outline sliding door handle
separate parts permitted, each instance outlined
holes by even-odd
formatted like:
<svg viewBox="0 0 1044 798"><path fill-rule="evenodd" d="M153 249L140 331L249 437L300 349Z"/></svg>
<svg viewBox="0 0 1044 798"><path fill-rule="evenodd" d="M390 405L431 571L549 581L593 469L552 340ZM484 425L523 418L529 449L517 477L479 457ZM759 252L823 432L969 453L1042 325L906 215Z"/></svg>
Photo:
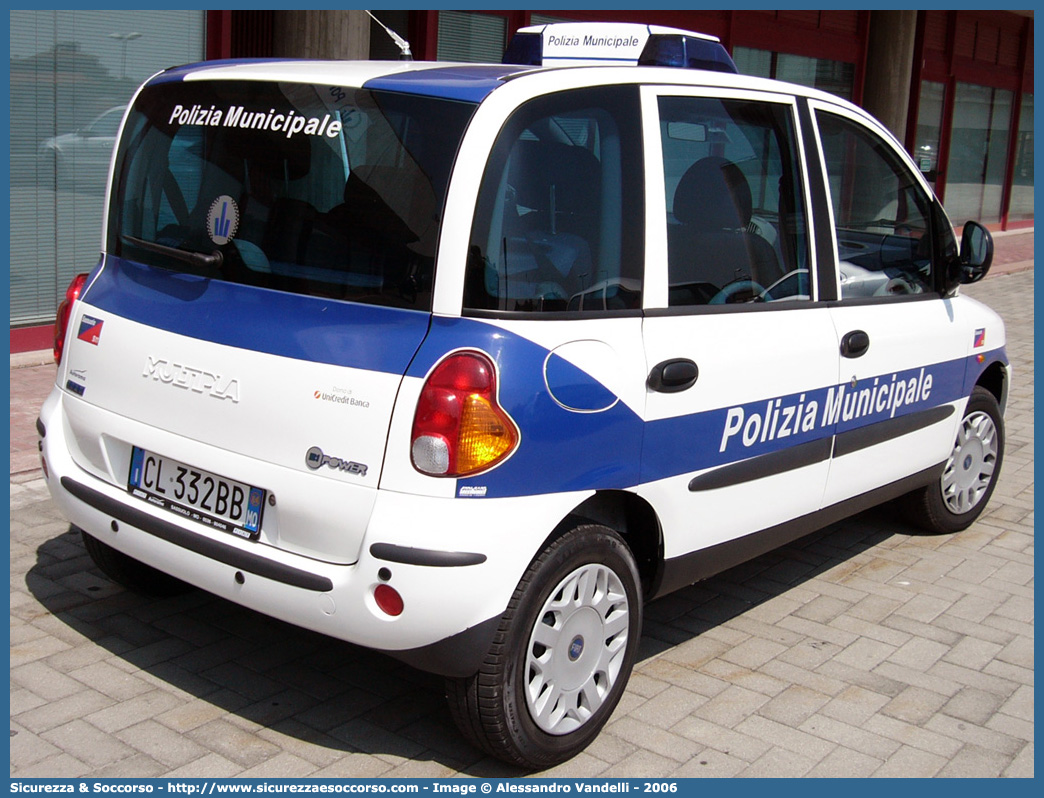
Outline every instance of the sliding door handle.
<svg viewBox="0 0 1044 798"><path fill-rule="evenodd" d="M657 392L670 393L684 391L696 383L699 374L697 365L689 359L680 358L664 361L655 366L650 373L647 382L649 389Z"/></svg>
<svg viewBox="0 0 1044 798"><path fill-rule="evenodd" d="M850 358L856 358L860 357L867 352L870 346L870 340L868 334L861 330L855 330L848 333L842 338L840 350L843 357Z"/></svg>

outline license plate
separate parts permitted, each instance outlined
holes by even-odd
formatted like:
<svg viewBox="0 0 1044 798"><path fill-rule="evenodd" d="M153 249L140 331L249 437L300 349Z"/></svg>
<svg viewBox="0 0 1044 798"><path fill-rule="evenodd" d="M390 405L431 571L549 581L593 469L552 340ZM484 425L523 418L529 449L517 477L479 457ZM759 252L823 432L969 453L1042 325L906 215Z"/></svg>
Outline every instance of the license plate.
<svg viewBox="0 0 1044 798"><path fill-rule="evenodd" d="M262 489L229 479L138 447L133 447L128 487L129 492L151 504L212 528L254 540L259 536L265 493Z"/></svg>

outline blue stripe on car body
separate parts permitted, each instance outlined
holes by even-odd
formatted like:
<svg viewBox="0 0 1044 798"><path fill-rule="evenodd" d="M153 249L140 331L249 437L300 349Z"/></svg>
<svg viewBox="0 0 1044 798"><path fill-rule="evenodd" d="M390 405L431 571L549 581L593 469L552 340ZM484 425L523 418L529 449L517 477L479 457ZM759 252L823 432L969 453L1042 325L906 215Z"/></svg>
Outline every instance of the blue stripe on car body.
<svg viewBox="0 0 1044 798"><path fill-rule="evenodd" d="M426 333L430 318L427 312L384 307L283 292L172 272L107 255L103 267L83 298L97 308L136 322L181 335L242 349L296 359L400 375L404 373ZM291 335L283 334L284 329L296 331Z"/></svg>
<svg viewBox="0 0 1044 798"><path fill-rule="evenodd" d="M619 489L722 466L953 402L967 396L983 371L994 362L1008 362L1003 347L959 359L862 379L855 387L845 383L647 422L633 409L619 401L601 412L580 412L563 407L548 393L545 374L549 373L578 407L606 407L613 392L586 372L527 338L489 322L466 318L431 317L428 313L298 295L175 273L106 255L103 267L84 298L100 310L177 334L269 354L423 379L445 355L464 348L485 351L497 364L500 403L521 429L521 446L511 458L489 472L457 481L457 495L461 488L485 488L470 495L492 498L586 490ZM928 376L932 380L926 395L894 407L895 384L925 386ZM745 425L755 415L760 417L755 434ZM279 335L282 325L302 332L292 336ZM860 392L873 391L860 410Z"/></svg>
<svg viewBox="0 0 1044 798"><path fill-rule="evenodd" d="M555 402L544 385L544 365L550 350L521 336L490 323L472 319L434 317L430 331L407 375L423 379L435 364L448 353L461 349L478 349L488 354L497 363L499 401L522 431L519 449L506 461L489 472L457 481L457 492L468 486L487 487L487 497L521 496L587 489L594 485L603 488L622 488L637 485L643 420L622 402L601 413L576 413ZM603 397L609 390L581 370L563 360L558 371L587 396Z"/></svg>
<svg viewBox="0 0 1044 798"><path fill-rule="evenodd" d="M786 396L769 396L737 406L716 408L688 415L647 421L621 401L605 412L589 413L566 410L552 399L544 384L544 365L549 353L546 348L497 326L472 319L436 318L408 374L422 379L445 354L461 348L480 348L496 361L499 373L499 401L521 429L522 441L517 453L494 470L457 481L457 496L467 487L466 495L489 498L512 497L581 490L618 489L725 465L954 402L968 395L974 382L990 362L1007 362L1003 347L989 353L981 366L977 355L862 379L854 388L848 383L819 387ZM573 382L587 402L603 401L609 389L560 357L555 364L561 380ZM743 444L742 430L722 444L730 411L742 410L745 419L760 412L767 430L763 440L761 427L749 446ZM813 408L813 422L805 431L783 434L782 416L792 407L791 427L800 406L803 420ZM928 394L900 405L888 404L899 383L924 390L930 376ZM876 406L880 398L882 409L860 407L861 392L868 389ZM827 409L828 398L836 408Z"/></svg>

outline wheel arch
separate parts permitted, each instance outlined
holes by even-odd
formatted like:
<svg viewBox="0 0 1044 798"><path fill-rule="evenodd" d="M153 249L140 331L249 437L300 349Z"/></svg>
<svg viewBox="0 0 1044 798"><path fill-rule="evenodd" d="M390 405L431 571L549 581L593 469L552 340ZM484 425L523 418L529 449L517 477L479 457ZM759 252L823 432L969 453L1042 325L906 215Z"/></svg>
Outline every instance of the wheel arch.
<svg viewBox="0 0 1044 798"><path fill-rule="evenodd" d="M980 374L976 382L976 386L981 386L992 394L997 401L1002 414L1005 412L1008 390L1008 369L1002 361L994 361Z"/></svg>
<svg viewBox="0 0 1044 798"><path fill-rule="evenodd" d="M589 497L570 512L558 525L544 546L580 523L597 523L616 531L624 540L634 556L644 594L647 599L656 594L656 589L662 576L664 556L662 529L655 511L647 501L636 494L621 490L602 490Z"/></svg>

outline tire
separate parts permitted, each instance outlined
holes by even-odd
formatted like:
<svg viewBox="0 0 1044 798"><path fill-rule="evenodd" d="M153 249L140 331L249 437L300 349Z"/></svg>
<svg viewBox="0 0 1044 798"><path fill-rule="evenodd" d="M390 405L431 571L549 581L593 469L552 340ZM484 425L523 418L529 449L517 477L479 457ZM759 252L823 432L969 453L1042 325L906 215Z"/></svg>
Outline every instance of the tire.
<svg viewBox="0 0 1044 798"><path fill-rule="evenodd" d="M991 496L1000 473L1004 450L1004 425L996 399L990 392L977 385L972 392L962 418L956 440L939 480L907 496L907 508L916 524L932 533L943 534L959 532L971 525L984 510Z"/></svg>
<svg viewBox="0 0 1044 798"><path fill-rule="evenodd" d="M546 769L572 758L594 740L620 700L636 659L642 624L642 598L636 565L630 549L617 533L600 525L581 525L555 540L532 562L516 588L479 673L467 678L447 680L447 697L452 715L463 733L476 746L499 759L529 769Z"/></svg>
<svg viewBox="0 0 1044 798"><path fill-rule="evenodd" d="M158 597L178 595L189 591L193 588L184 582L128 556L93 537L84 531L80 530L84 546L93 561L102 572L115 582L135 592L145 595Z"/></svg>

